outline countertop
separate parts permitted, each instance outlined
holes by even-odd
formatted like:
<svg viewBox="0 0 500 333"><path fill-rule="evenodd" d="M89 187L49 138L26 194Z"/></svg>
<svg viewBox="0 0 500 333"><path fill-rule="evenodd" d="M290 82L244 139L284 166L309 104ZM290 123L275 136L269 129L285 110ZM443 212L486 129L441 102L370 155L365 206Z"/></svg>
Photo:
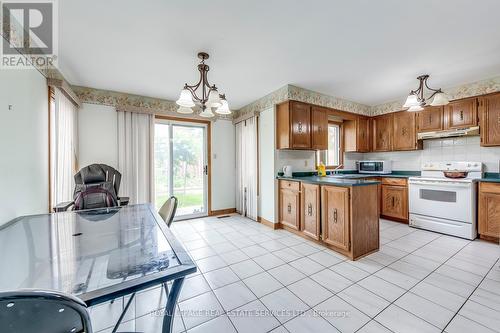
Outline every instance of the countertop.
<svg viewBox="0 0 500 333"><path fill-rule="evenodd" d="M278 176L277 179L281 179L294 181L298 181L306 183L330 185L349 187L352 186L362 186L366 185L379 184L380 181L364 179L367 178L381 177L394 178L408 178L414 176L419 176L421 172L401 171L395 171L390 174L367 174L365 173L361 174L350 171L341 171L334 175L328 175L324 177L319 177L313 172L301 172L293 173L293 177ZM500 183L500 176L498 180Z"/></svg>
<svg viewBox="0 0 500 333"><path fill-rule="evenodd" d="M483 178L479 179L479 181L484 182L500 183L500 173L490 173L486 172Z"/></svg>

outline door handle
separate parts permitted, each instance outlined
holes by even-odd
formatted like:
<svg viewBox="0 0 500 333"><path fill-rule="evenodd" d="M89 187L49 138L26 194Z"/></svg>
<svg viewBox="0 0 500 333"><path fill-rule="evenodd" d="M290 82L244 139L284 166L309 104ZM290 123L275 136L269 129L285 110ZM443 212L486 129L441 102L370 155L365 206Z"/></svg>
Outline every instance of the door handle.
<svg viewBox="0 0 500 333"><path fill-rule="evenodd" d="M289 203L287 207L288 214L289 213L291 213L291 204Z"/></svg>
<svg viewBox="0 0 500 333"><path fill-rule="evenodd" d="M312 216L312 205L310 202L308 205L308 215L311 216Z"/></svg>
<svg viewBox="0 0 500 333"><path fill-rule="evenodd" d="M203 173L206 175L208 175L208 165L205 165L203 169Z"/></svg>
<svg viewBox="0 0 500 333"><path fill-rule="evenodd" d="M333 216L334 218L334 223L337 223L338 219L338 215L337 210L335 207Z"/></svg>

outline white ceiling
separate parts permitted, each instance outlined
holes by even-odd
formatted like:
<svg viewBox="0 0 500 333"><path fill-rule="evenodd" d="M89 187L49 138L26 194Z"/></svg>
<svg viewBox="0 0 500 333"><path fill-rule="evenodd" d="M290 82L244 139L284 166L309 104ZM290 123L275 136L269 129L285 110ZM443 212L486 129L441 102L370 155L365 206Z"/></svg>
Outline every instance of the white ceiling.
<svg viewBox="0 0 500 333"><path fill-rule="evenodd" d="M290 84L370 105L375 105L399 98L417 86L416 76L425 73L431 74L430 85L436 87L449 87L500 75L500 0L425 0L413 1L391 0L273 0L269 1L217 0L150 0L146 1L112 0L64 0L60 3L59 50L61 71L72 84L176 100L183 84L197 81L197 51L207 51L211 56L207 63L211 66L209 79L225 92L232 108L239 108L286 84Z"/></svg>

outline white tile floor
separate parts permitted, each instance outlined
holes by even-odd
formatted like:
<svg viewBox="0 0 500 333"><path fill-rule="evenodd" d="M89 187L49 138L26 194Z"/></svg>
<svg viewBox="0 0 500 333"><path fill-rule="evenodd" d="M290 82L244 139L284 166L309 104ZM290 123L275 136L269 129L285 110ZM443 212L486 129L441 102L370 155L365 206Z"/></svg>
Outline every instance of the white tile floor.
<svg viewBox="0 0 500 333"><path fill-rule="evenodd" d="M391 221L381 220L381 251L353 263L337 253L283 230L274 230L253 221L235 215L228 218L220 219L213 217L173 223L172 229L188 250L199 267L199 272L186 279L180 297L177 316L174 322L174 332L274 332L406 332L500 332L500 245L480 241L473 242L416 229ZM160 287L139 293L120 329L153 333L160 332L162 318L153 312L165 305L165 296ZM121 299L112 304L104 304L91 309L95 330L108 333L123 304Z"/></svg>

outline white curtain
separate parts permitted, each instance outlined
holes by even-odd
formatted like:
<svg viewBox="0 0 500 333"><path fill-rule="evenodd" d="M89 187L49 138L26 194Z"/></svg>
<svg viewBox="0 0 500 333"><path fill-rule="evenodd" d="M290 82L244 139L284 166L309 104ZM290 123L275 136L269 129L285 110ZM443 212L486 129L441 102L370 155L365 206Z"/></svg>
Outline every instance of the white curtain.
<svg viewBox="0 0 500 333"><path fill-rule="evenodd" d="M236 209L241 214L255 220L257 219L257 180L258 176L257 163L257 116L251 118L236 124L236 187Z"/></svg>
<svg viewBox="0 0 500 333"><path fill-rule="evenodd" d="M67 98L60 89L55 88L54 95L54 109L51 115L51 131L50 135L51 145L51 186L52 190L51 201L52 208L59 203L73 200L74 180L74 176L77 166L78 145L77 132L77 106Z"/></svg>
<svg viewBox="0 0 500 333"><path fill-rule="evenodd" d="M154 136L154 116L150 114L135 113L118 111L118 168L122 175L122 184L120 190L120 196L130 197L130 204L145 203L152 203L154 198L153 152Z"/></svg>

